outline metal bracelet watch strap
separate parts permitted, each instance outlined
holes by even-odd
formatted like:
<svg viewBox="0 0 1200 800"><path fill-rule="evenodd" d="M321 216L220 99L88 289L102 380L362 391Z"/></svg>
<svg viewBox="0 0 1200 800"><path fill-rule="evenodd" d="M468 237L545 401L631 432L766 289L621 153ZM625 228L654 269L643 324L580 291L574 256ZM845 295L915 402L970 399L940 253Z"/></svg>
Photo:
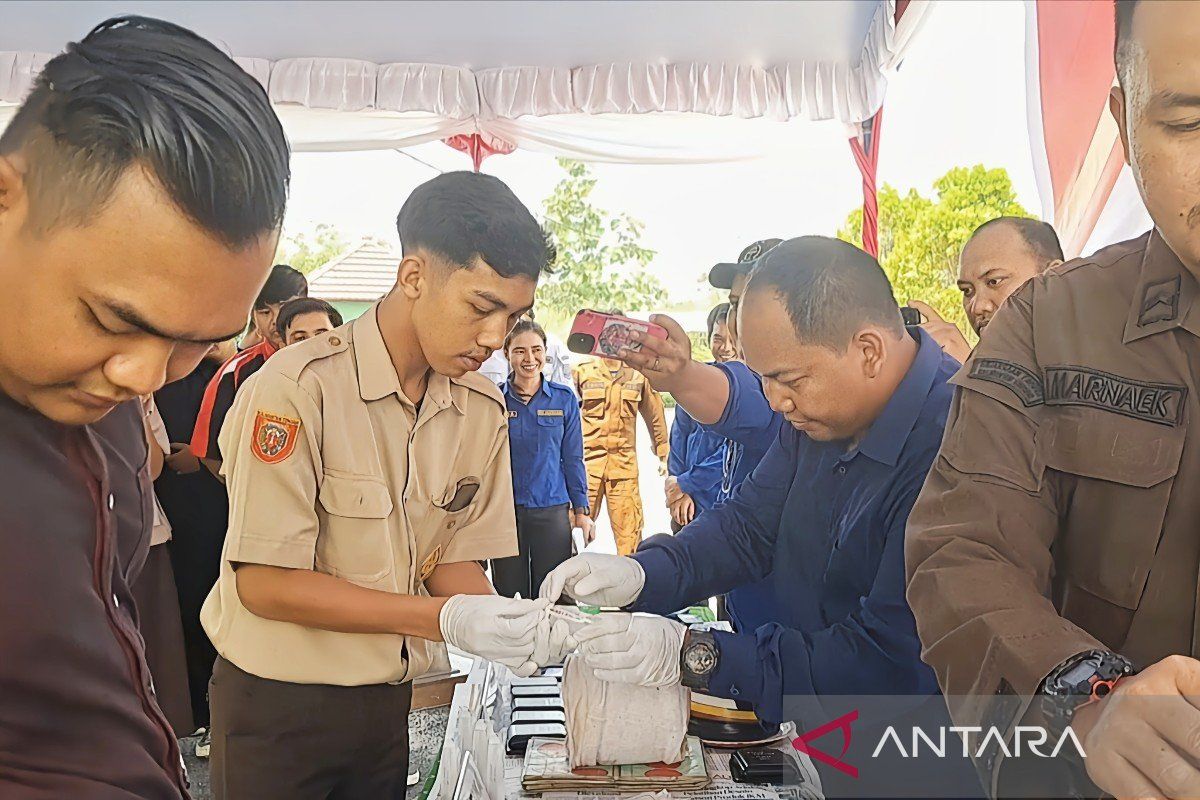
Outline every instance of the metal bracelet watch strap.
<svg viewBox="0 0 1200 800"><path fill-rule="evenodd" d="M719 660L719 651L713 633L690 627L685 636L680 655L681 683L688 688L699 691L707 691L709 680L715 669Z"/></svg>
<svg viewBox="0 0 1200 800"><path fill-rule="evenodd" d="M1133 674L1135 670L1130 660L1118 654L1102 650L1092 650L1076 655L1055 668L1044 681L1040 689L1043 713L1059 731L1065 729L1079 708L1102 699L1114 689L1118 681Z"/></svg>

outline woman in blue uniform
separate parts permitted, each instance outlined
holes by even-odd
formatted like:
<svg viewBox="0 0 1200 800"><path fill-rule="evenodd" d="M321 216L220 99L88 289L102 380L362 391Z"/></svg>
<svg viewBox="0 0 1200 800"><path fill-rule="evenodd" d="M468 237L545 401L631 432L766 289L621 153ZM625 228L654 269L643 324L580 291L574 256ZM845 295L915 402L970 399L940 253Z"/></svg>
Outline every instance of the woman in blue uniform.
<svg viewBox="0 0 1200 800"><path fill-rule="evenodd" d="M587 480L583 460L583 445L578 402L569 387L544 379L542 372L546 357L546 332L534 321L522 318L505 339L505 351L511 370L508 381L501 385L508 411L510 446L519 547L518 556L492 560L493 584L500 595L535 598L546 574L571 556L571 525L582 528L587 542L594 536L587 498Z"/></svg>

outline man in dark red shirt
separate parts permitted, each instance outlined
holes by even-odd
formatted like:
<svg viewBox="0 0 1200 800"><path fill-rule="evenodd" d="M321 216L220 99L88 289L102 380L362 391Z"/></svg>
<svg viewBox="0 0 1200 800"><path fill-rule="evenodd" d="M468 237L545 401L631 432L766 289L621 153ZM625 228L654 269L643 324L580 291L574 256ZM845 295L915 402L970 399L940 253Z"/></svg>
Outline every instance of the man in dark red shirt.
<svg viewBox="0 0 1200 800"><path fill-rule="evenodd" d="M191 440L191 451L198 459L202 459L215 475L222 459L217 441L221 427L239 388L245 380L258 371L272 355L284 346L276 325L279 310L287 301L308 296L308 284L303 274L288 265L278 264L273 267L270 275L255 301L252 322L252 333L258 341L235 355L224 363L206 387Z"/></svg>
<svg viewBox="0 0 1200 800"><path fill-rule="evenodd" d="M176 740L157 705L129 588L148 553L153 512L138 398L191 371L213 343L230 338L243 326L271 263L286 200L289 171L286 139L262 87L212 44L179 26L135 16L106 21L46 65L16 116L0 136L0 475L0 678L0 797L10 800L69 798L84 800L177 800L188 795Z"/></svg>

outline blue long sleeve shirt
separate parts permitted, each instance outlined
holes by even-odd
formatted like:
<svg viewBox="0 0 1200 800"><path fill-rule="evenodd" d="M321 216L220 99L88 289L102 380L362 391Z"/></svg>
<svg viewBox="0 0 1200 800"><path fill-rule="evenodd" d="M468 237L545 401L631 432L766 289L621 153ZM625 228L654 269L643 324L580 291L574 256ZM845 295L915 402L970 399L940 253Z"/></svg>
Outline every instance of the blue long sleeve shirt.
<svg viewBox="0 0 1200 800"><path fill-rule="evenodd" d="M781 722L785 695L924 694L938 691L933 671L921 661L914 619L906 601L903 551L905 523L939 447L952 394L948 380L959 367L925 332L918 331L918 355L886 406L856 449L846 452L843 443L814 441L790 426L784 426L763 460L730 500L699 517L676 536L652 536L634 556L646 572L645 588L631 610L665 613L770 574L776 602L770 619L753 631L715 634L721 658L709 681L709 694L749 703L763 720Z"/></svg>
<svg viewBox="0 0 1200 800"><path fill-rule="evenodd" d="M726 439L726 458L723 468L723 479L720 501L728 500L756 467L779 436L783 418L771 409L763 391L760 377L741 361L716 364L725 374L729 385L729 397L721 418L713 425L705 426L707 430ZM726 593L726 609L736 629L740 631L752 631L771 619L774 609L779 603L774 594L769 574L760 580L746 583Z"/></svg>
<svg viewBox="0 0 1200 800"><path fill-rule="evenodd" d="M515 505L533 508L546 508L568 503L575 508L587 508L587 479L583 459L583 444L578 400L567 386L543 379L540 389L527 404L517 397L509 382L501 386L508 412L510 451L511 456Z"/></svg>
<svg viewBox="0 0 1200 800"><path fill-rule="evenodd" d="M668 473L676 478L681 490L693 498L698 514L715 506L720 496L725 455L725 439L700 425L681 407L676 406L670 434L670 452L668 460Z"/></svg>
<svg viewBox="0 0 1200 800"><path fill-rule="evenodd" d="M713 365L724 371L729 383L729 398L721 418L716 423L704 427L709 431L727 439L726 459L723 468L721 500L728 499L760 462L777 438L784 419L771 409L761 386L761 378L740 360Z"/></svg>

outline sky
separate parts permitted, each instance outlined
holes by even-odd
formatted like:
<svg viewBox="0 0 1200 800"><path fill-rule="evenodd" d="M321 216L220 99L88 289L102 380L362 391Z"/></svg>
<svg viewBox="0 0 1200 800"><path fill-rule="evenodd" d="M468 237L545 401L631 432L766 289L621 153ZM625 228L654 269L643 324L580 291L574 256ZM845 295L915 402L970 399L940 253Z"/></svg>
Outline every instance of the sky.
<svg viewBox="0 0 1200 800"><path fill-rule="evenodd" d="M598 182L592 201L606 210L626 212L645 223L643 244L658 252L649 269L661 279L672 301L685 302L709 295L703 278L715 261L733 260L744 246L760 238L834 233L861 200L861 181L850 152L845 128L836 122L811 123L799 120L787 124L795 136L791 148L760 159L720 164L658 166L593 164ZM980 163L1009 170L1020 202L1034 214L1040 211L1027 134L1024 64L1024 4L1019 0L938 2L887 90L879 168L879 182L931 194L931 183L951 167ZM331 224L349 240L372 235L396 243L395 215L410 190L441 171L471 168L467 157L437 142L398 152L294 154L291 200L284 226L288 234L310 231L319 223ZM486 160L482 170L502 178L535 213L563 173L550 155L520 151Z"/></svg>

